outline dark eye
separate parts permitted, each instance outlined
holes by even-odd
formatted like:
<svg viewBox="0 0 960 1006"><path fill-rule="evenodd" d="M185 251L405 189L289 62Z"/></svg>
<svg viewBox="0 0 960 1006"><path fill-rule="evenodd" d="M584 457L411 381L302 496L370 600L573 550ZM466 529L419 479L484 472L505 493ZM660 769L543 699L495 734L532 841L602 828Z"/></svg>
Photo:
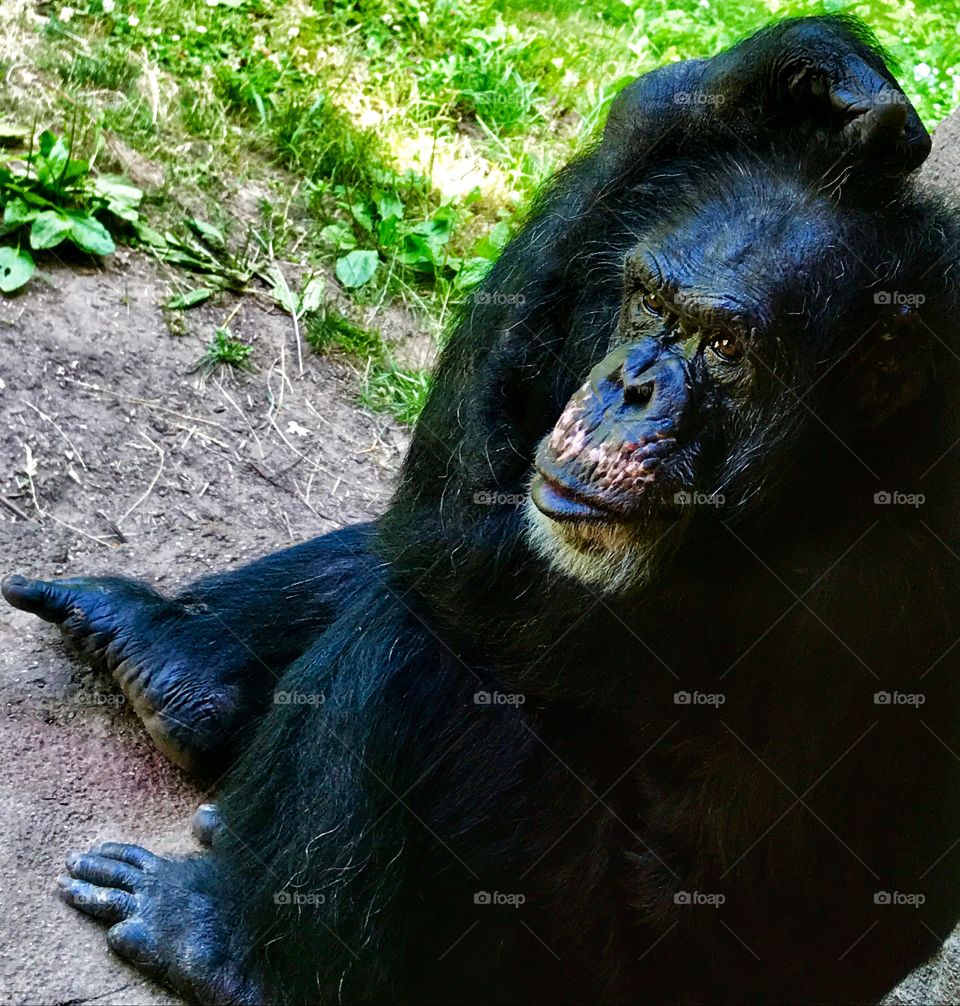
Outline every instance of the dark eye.
<svg viewBox="0 0 960 1006"><path fill-rule="evenodd" d="M734 362L743 356L743 346L739 339L733 336L727 335L722 335L714 338L709 344L709 348L721 359L726 362Z"/></svg>
<svg viewBox="0 0 960 1006"><path fill-rule="evenodd" d="M666 311L666 305L662 298L653 293L645 292L640 296L640 305L645 312L656 317L661 317Z"/></svg>

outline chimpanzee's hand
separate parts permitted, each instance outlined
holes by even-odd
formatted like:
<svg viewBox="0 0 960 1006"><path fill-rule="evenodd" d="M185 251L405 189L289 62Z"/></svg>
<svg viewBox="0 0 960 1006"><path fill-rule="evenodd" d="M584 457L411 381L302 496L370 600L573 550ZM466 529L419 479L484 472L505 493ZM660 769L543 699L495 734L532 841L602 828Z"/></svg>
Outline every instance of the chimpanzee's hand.
<svg viewBox="0 0 960 1006"><path fill-rule="evenodd" d="M673 64L640 78L619 95L610 112L604 143L620 157L630 148L638 153L660 150L665 154L695 153L704 129L716 134L716 125L724 125L731 149L763 155L774 137L795 142L797 133L809 135L811 158L822 157L824 168L857 161L882 175L907 173L920 165L930 151L930 138L914 108L862 31L841 16L785 20L711 59Z"/></svg>

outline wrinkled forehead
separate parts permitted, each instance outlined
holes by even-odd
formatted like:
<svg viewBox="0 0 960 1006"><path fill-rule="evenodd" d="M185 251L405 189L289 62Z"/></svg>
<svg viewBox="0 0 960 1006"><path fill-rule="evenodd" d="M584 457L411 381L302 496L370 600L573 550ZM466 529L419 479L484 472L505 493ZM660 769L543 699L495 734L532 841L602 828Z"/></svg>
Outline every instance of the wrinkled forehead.
<svg viewBox="0 0 960 1006"><path fill-rule="evenodd" d="M804 191L799 185L778 179L741 177L714 179L693 199L684 199L682 211L665 216L628 257L627 269L641 285L645 282L681 298L686 294L712 303L732 305L760 324L786 312L813 313L829 299L835 311L864 293L872 275L852 218L825 197Z"/></svg>

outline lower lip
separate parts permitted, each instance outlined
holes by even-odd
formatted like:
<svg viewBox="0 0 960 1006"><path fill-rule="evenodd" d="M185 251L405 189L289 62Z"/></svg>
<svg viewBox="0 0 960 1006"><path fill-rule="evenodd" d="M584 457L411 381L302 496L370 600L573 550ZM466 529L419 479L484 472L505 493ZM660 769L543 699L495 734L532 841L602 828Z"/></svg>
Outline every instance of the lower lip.
<svg viewBox="0 0 960 1006"><path fill-rule="evenodd" d="M534 503L542 513L554 520L561 521L582 521L586 520L607 521L614 519L611 513L578 499L537 473L534 478L531 487L531 496Z"/></svg>

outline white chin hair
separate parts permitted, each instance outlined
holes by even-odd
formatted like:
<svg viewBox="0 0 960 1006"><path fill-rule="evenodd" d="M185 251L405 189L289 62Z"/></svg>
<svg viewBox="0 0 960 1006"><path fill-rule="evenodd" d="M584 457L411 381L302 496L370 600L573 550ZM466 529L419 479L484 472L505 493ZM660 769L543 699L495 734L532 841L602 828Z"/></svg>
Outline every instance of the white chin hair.
<svg viewBox="0 0 960 1006"><path fill-rule="evenodd" d="M548 561L555 570L597 588L604 594L614 594L642 586L652 577L654 566L654 554L623 525L588 522L557 522L544 515L528 496L525 506L528 539L534 552Z"/></svg>

